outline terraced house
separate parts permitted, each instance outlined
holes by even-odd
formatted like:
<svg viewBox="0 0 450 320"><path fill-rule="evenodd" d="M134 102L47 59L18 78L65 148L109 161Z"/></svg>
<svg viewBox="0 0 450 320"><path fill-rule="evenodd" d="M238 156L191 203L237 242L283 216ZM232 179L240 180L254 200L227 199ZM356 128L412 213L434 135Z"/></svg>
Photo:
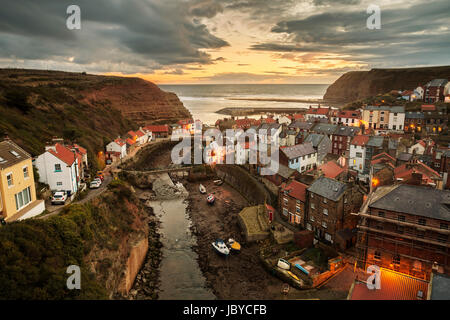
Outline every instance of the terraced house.
<svg viewBox="0 0 450 320"><path fill-rule="evenodd" d="M371 194L366 204L360 212L361 219L358 226L358 241L357 246L359 253L359 261L363 266L374 265L428 280L433 270L439 273L450 274L450 241L449 237L450 211L450 191L439 190L429 187L409 185L398 185L379 187L375 193Z"/></svg>
<svg viewBox="0 0 450 320"><path fill-rule="evenodd" d="M43 200L37 200L36 195L35 186L31 156L16 144L8 139L0 142L0 216L8 222L17 220L21 220L35 216L41 213L45 210L45 205Z"/></svg>

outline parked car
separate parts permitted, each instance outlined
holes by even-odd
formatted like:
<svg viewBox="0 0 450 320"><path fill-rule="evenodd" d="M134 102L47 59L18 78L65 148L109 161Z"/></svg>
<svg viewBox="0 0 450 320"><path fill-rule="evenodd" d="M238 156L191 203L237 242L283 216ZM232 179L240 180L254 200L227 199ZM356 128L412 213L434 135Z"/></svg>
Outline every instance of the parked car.
<svg viewBox="0 0 450 320"><path fill-rule="evenodd" d="M96 181L99 182L100 186L102 184L102 180L100 178L96 178L92 181Z"/></svg>
<svg viewBox="0 0 450 320"><path fill-rule="evenodd" d="M51 200L52 205L59 204L65 204L65 203L67 199L67 194L65 192L59 191L60 192L55 192Z"/></svg>
<svg viewBox="0 0 450 320"><path fill-rule="evenodd" d="M94 180L90 183L89 188L92 189L99 188L101 184L101 182L97 180Z"/></svg>

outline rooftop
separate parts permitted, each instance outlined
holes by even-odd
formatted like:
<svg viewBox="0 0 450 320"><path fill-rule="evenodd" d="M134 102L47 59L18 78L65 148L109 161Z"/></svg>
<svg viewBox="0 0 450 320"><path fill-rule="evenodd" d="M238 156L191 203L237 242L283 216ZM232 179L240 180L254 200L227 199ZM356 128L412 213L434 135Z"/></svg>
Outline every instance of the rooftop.
<svg viewBox="0 0 450 320"><path fill-rule="evenodd" d="M0 142L0 169L6 168L21 162L25 160L30 158L31 156L11 140L8 139Z"/></svg>
<svg viewBox="0 0 450 320"><path fill-rule="evenodd" d="M329 161L318 168L319 171L320 169L323 173L325 177L330 178L335 178L345 171L345 168L343 168L340 166L334 161Z"/></svg>
<svg viewBox="0 0 450 320"><path fill-rule="evenodd" d="M351 126L338 126L335 131L334 134L334 135L347 136L355 136L360 130L360 128Z"/></svg>
<svg viewBox="0 0 450 320"><path fill-rule="evenodd" d="M338 201L344 193L347 188L346 184L336 180L325 177L321 177L315 181L307 190L311 192L319 195L333 201Z"/></svg>
<svg viewBox="0 0 450 320"><path fill-rule="evenodd" d="M386 210L432 218L446 221L450 221L450 191L444 190L439 190L432 188L423 186L403 185L380 187L378 188L375 193L381 193L385 192L385 189L390 187L393 189L377 200L368 205L370 206L368 207Z"/></svg>
<svg viewBox="0 0 450 320"><path fill-rule="evenodd" d="M354 137L351 142L352 145L365 146L368 142L370 137L365 135L358 135Z"/></svg>
<svg viewBox="0 0 450 320"><path fill-rule="evenodd" d="M301 201L306 202L306 191L308 187L308 186L302 183L295 180L291 180L293 181L287 183L283 183L281 186L281 192L288 192L289 196L290 196Z"/></svg>
<svg viewBox="0 0 450 320"><path fill-rule="evenodd" d="M282 148L281 151L285 154L288 159L293 159L310 154L311 154L316 152L313 147L312 143L302 143L304 144L300 144L288 147Z"/></svg>
<svg viewBox="0 0 450 320"><path fill-rule="evenodd" d="M325 135L313 133L309 134L308 135L305 139L304 142L311 142L313 145L313 147L317 148L318 146L325 136Z"/></svg>
<svg viewBox="0 0 450 320"><path fill-rule="evenodd" d="M386 269L381 268L380 273L381 288L372 290L368 289L366 282L355 282L354 285L349 294L349 299L352 300L418 300L419 290L422 295L422 299L426 299L428 288L428 282L400 273Z"/></svg>
<svg viewBox="0 0 450 320"><path fill-rule="evenodd" d="M336 130L338 127L337 125L325 123L317 123L312 129L314 132L324 134L333 134Z"/></svg>

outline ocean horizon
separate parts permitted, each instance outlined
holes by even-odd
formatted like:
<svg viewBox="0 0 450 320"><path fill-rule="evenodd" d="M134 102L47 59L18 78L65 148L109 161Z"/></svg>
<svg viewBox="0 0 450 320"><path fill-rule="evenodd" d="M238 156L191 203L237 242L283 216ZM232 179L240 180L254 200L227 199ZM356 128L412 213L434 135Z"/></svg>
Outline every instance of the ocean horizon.
<svg viewBox="0 0 450 320"><path fill-rule="evenodd" d="M158 85L162 90L176 93L179 98L190 112L195 120L200 120L206 124L214 124L216 120L223 118L225 116L215 112L224 108L240 107L257 108L308 108L310 105L315 106L318 104L290 101L286 102L272 101L232 100L235 99L279 99L302 100L309 99L313 100L322 99L329 85L327 84L196 84L178 84L174 85Z"/></svg>

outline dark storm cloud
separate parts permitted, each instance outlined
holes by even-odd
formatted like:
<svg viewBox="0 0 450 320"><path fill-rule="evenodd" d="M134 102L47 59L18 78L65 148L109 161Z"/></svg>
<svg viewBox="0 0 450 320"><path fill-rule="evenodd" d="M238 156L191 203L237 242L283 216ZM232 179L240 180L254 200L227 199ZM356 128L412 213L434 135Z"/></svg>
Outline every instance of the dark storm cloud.
<svg viewBox="0 0 450 320"><path fill-rule="evenodd" d="M0 14L0 57L20 59L65 59L73 56L76 63L104 65L108 63L127 64L132 72L133 66L153 68L163 65L191 63L209 64L215 62L202 49L216 49L229 45L226 41L211 34L205 25L200 23L197 18L213 16L222 10L221 6L213 0L199 0L179 2L154 0L150 1L134 0L98 0L94 1L84 0L73 1L35 0L3 0ZM80 6L82 30L70 30L66 29L67 7L75 3Z"/></svg>
<svg viewBox="0 0 450 320"><path fill-rule="evenodd" d="M386 58L393 64L441 64L450 63L448 52L450 40L448 0L421 3L410 7L403 7L399 9L381 9L381 21L382 25L380 30L370 30L366 28L366 20L368 16L364 7L361 11L350 12L345 10L326 12L309 16L303 19L281 21L272 28L272 32L288 34L290 41L282 43L260 43L250 47L255 50L286 52L330 52L351 55L358 59L363 58L369 62L386 64Z"/></svg>

